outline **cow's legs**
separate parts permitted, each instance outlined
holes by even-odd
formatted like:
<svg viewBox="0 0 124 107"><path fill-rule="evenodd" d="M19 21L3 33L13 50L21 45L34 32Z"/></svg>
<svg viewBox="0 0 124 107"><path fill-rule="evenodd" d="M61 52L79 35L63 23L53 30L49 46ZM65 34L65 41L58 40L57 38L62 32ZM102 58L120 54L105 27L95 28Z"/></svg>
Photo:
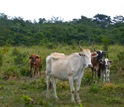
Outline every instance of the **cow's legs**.
<svg viewBox="0 0 124 107"><path fill-rule="evenodd" d="M101 78L100 76L102 82L104 79L104 71L105 70L101 71Z"/></svg>
<svg viewBox="0 0 124 107"><path fill-rule="evenodd" d="M34 72L32 67L30 67L30 76L33 77L34 76L33 73Z"/></svg>
<svg viewBox="0 0 124 107"><path fill-rule="evenodd" d="M103 82L107 81L106 80L106 72L104 70L103 77Z"/></svg>
<svg viewBox="0 0 124 107"><path fill-rule="evenodd" d="M77 102L81 102L79 94L81 84L82 78L84 75L84 70L76 82L76 98Z"/></svg>
<svg viewBox="0 0 124 107"><path fill-rule="evenodd" d="M49 93L50 81L50 74L46 74L46 80L47 88L46 97L49 98Z"/></svg>
<svg viewBox="0 0 124 107"><path fill-rule="evenodd" d="M74 87L74 83L72 75L69 75L68 79L69 79L70 88L71 94L71 101L74 102L75 102L74 95L75 90Z"/></svg>
<svg viewBox="0 0 124 107"><path fill-rule="evenodd" d="M35 68L34 71L34 76L37 76L37 68Z"/></svg>
<svg viewBox="0 0 124 107"><path fill-rule="evenodd" d="M106 81L109 82L110 82L110 70L106 70Z"/></svg>
<svg viewBox="0 0 124 107"><path fill-rule="evenodd" d="M54 96L57 100L58 98L56 91L56 83L57 79L54 78L53 80L53 84Z"/></svg>

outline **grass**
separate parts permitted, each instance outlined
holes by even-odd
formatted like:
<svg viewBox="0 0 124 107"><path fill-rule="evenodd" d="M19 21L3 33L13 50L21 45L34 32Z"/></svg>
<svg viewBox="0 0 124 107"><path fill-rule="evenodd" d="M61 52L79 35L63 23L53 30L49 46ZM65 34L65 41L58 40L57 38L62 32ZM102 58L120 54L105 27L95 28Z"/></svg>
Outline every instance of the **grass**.
<svg viewBox="0 0 124 107"><path fill-rule="evenodd" d="M0 48L0 52L2 52L3 56L3 62L1 67L0 68L0 107L54 107L105 107L124 107L124 78L124 74L123 70L118 72L115 65L119 65L117 61L117 54L121 51L119 50L124 51L123 46L120 46L116 45L114 46L110 46L109 49L109 59L113 61L113 63L111 69L111 83L104 83L100 81L96 83L94 83L91 79L91 71L87 67L84 77L83 76L81 87L80 94L82 102L78 104L79 103L74 103L72 104L70 100L71 96L70 95L70 91L68 82L64 82L58 81L57 86L57 92L59 99L59 100L54 99L53 94L53 90L51 90L50 99L46 99L46 89L45 74L41 77L37 77L31 78L27 75L29 68L29 55L32 53L38 53L41 55L42 59L43 66L42 73L44 73L45 69L45 60L46 56L55 51L60 52L62 52L66 54L69 54L73 52L79 51L78 47L70 46L56 46L56 47L52 49L48 49L44 47L37 46L29 47L2 47ZM23 61L22 59L22 64L18 64L14 63L14 58L17 57L12 54L12 53L15 48L22 54L26 52L26 58L25 56ZM96 46L96 49L102 49L102 46ZM22 76L21 72L26 74ZM12 74L17 74L15 75Z"/></svg>

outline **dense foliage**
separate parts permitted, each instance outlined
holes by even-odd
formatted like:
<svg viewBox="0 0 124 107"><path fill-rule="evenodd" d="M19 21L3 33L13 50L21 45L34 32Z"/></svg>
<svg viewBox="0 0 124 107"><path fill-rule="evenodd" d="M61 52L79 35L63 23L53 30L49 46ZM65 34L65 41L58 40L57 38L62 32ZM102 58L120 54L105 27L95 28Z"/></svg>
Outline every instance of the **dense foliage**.
<svg viewBox="0 0 124 107"><path fill-rule="evenodd" d="M37 23L36 21L32 22L29 20L23 20L23 18L19 17L10 18L6 15L4 13L0 13L0 46L8 45L12 45L16 46L21 45L29 46L36 45L46 45L53 46L53 44L58 44L58 43L71 45L75 43L80 40L82 40L85 44L87 43L94 42L98 44L100 44L105 41L103 40L108 40L107 42L111 44L124 44L124 17L122 16L115 16L112 20L111 17L106 15L100 14L95 15L93 18L88 18L82 15L80 19L74 19L71 21L65 22L61 19L57 17L52 17L51 20L47 20L44 18L39 18L39 20Z"/></svg>

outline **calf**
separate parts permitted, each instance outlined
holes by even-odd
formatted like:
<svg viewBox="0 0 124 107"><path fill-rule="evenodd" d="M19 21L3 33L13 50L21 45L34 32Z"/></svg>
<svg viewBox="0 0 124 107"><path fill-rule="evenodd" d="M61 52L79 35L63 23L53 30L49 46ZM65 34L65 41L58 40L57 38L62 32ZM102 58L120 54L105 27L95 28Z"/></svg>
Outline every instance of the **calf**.
<svg viewBox="0 0 124 107"><path fill-rule="evenodd" d="M108 58L104 58L106 59L100 61L100 65L101 75L101 80L105 82L106 80L106 82L110 82L110 66L112 62L112 60L111 62Z"/></svg>
<svg viewBox="0 0 124 107"><path fill-rule="evenodd" d="M41 57L37 54L33 54L29 57L30 61L30 71L31 77L35 76L36 73L38 75L41 70L42 67L41 62Z"/></svg>

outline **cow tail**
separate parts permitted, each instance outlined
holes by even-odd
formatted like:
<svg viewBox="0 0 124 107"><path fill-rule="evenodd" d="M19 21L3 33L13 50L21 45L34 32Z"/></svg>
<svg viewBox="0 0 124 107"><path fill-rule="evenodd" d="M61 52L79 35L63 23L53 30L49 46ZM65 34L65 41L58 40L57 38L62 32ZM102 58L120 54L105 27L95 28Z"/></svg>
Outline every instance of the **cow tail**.
<svg viewBox="0 0 124 107"><path fill-rule="evenodd" d="M52 82L50 80L49 89L50 91L52 88Z"/></svg>

